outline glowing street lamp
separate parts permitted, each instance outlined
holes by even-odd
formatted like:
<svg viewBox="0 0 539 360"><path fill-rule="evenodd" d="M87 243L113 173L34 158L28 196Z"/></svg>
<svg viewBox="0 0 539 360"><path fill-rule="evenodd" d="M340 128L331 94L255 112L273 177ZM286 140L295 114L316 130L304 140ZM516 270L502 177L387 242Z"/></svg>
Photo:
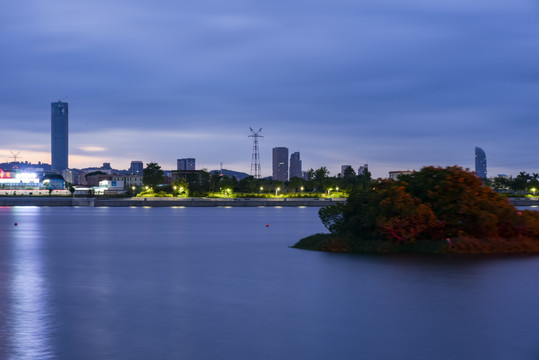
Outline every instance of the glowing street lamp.
<svg viewBox="0 0 539 360"><path fill-rule="evenodd" d="M278 196L278 192L280 191L280 187L277 187L275 192L275 196Z"/></svg>
<svg viewBox="0 0 539 360"><path fill-rule="evenodd" d="M334 190L331 188L329 188L327 194L328 198L330 195L330 191Z"/></svg>
<svg viewBox="0 0 539 360"><path fill-rule="evenodd" d="M175 195L177 187L178 186L173 186L173 195Z"/></svg>
<svg viewBox="0 0 539 360"><path fill-rule="evenodd" d="M305 191L304 190L304 188L302 185L300 188L301 192Z"/></svg>
<svg viewBox="0 0 539 360"><path fill-rule="evenodd" d="M531 191L533 192L533 196L535 196L536 189L534 188L532 188Z"/></svg>

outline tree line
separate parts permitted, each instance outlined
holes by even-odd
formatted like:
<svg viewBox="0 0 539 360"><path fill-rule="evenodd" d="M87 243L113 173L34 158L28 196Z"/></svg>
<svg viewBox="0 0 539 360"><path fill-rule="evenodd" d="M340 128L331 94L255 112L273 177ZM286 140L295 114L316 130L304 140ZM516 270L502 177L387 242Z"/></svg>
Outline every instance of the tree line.
<svg viewBox="0 0 539 360"><path fill-rule="evenodd" d="M495 190L500 191L505 191L518 193L521 192L529 192L533 189L539 190L539 174L535 173L529 174L525 172L521 172L515 177L497 177L493 179L487 179L485 182L486 184Z"/></svg>
<svg viewBox="0 0 539 360"><path fill-rule="evenodd" d="M336 176L330 176L329 170L325 167L308 170L306 179L294 177L287 181L274 180L270 178L255 179L252 175L239 180L235 177L224 175L217 171L209 172L205 169L190 173L169 185L164 185L164 172L157 163L148 163L143 172L143 184L153 191L159 191L177 195L204 196L210 193L219 193L239 196L244 195L259 196L292 194L299 195L303 194L311 196L329 195L337 193L344 196L356 190L366 188L372 180L370 172L366 169L360 174L356 174L352 167L348 167L343 173Z"/></svg>

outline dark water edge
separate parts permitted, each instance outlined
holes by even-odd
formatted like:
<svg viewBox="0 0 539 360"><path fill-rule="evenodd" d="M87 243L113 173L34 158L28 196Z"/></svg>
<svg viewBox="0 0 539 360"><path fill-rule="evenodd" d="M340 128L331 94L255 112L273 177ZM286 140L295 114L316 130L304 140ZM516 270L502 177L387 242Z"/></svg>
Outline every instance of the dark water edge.
<svg viewBox="0 0 539 360"><path fill-rule="evenodd" d="M536 278L539 271L539 258L532 256L498 256L486 258L401 255L359 255L303 251L289 247L299 239L323 230L315 208L86 208L0 207L0 359L427 359L539 359L539 289Z"/></svg>
<svg viewBox="0 0 539 360"><path fill-rule="evenodd" d="M498 239L489 239L451 238L451 245L445 240L431 240L427 241L395 243L397 242L356 239L349 235L337 235L325 233L319 233L305 237L292 246L293 248L316 251L351 253L368 254L414 254L437 255L473 255L477 256L539 254L539 241L532 238Z"/></svg>

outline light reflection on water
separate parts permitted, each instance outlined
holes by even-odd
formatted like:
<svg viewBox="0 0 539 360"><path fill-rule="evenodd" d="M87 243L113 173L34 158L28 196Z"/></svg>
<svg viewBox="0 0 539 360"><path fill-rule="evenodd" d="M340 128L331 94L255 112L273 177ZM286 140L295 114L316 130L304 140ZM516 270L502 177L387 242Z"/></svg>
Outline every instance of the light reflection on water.
<svg viewBox="0 0 539 360"><path fill-rule="evenodd" d="M13 329L9 337L9 346L13 352L9 359L53 359L49 335L52 331L49 317L47 285L44 276L44 269L42 249L42 236L40 222L41 218L39 214L42 208L36 207L17 207L13 209L14 219L24 219L13 229L12 244L12 280L10 288L11 303L10 316Z"/></svg>

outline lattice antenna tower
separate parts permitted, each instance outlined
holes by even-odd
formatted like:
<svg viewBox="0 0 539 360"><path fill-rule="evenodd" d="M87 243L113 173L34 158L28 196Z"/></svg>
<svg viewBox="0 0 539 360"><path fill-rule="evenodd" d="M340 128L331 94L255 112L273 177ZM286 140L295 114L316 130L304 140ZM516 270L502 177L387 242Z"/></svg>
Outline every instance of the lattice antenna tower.
<svg viewBox="0 0 539 360"><path fill-rule="evenodd" d="M21 152L20 151L16 153L12 151L9 152L12 154L11 158L13 158L13 162L18 162L18 159L20 159L20 156L19 156Z"/></svg>
<svg viewBox="0 0 539 360"><path fill-rule="evenodd" d="M255 179L260 179L261 177L261 173L260 156L259 152L258 139L264 137L259 133L263 130L262 129L261 127L258 131L255 131L251 128L250 127L251 135L248 136L253 138L253 150L252 155L251 170L250 174L253 175Z"/></svg>

